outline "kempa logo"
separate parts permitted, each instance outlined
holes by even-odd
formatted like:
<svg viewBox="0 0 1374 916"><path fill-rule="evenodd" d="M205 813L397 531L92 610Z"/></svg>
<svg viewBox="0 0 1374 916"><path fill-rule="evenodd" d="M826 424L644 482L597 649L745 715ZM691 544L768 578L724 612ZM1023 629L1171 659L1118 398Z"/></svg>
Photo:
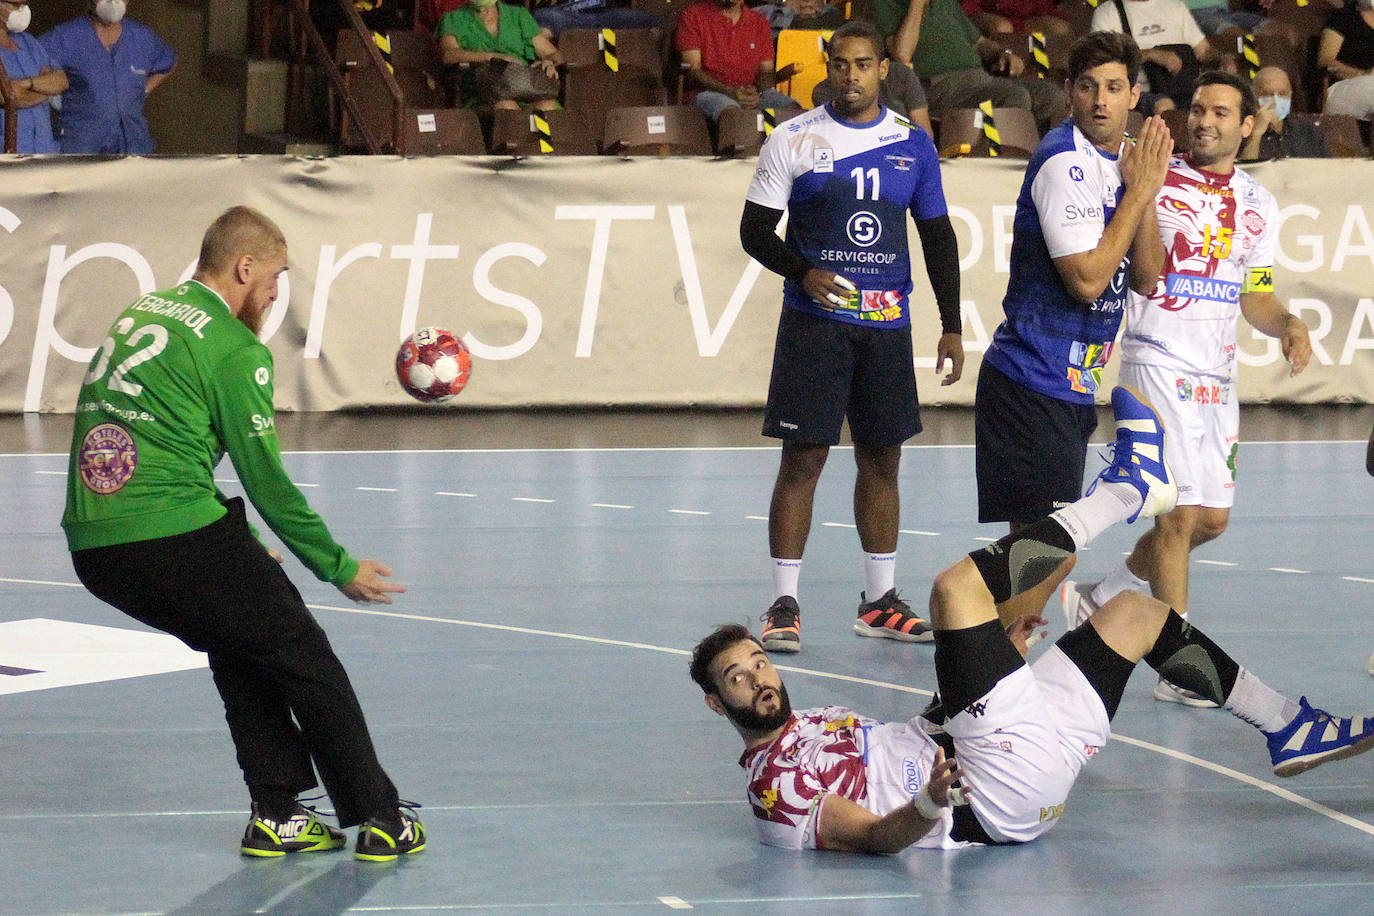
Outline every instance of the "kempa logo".
<svg viewBox="0 0 1374 916"><path fill-rule="evenodd" d="M850 241L861 247L870 247L880 239L882 232L881 223L876 215L868 211L859 211L851 216L846 227L847 234Z"/></svg>

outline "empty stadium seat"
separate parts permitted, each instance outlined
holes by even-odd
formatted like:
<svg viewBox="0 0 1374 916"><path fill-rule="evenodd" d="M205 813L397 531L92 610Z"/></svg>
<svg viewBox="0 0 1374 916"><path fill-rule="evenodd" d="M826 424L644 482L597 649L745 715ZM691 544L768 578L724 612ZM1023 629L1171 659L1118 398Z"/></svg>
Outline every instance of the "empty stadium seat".
<svg viewBox="0 0 1374 916"><path fill-rule="evenodd" d="M706 116L693 105L672 106L660 105L616 108L607 113L602 146L603 153L626 156L637 155L713 155Z"/></svg>

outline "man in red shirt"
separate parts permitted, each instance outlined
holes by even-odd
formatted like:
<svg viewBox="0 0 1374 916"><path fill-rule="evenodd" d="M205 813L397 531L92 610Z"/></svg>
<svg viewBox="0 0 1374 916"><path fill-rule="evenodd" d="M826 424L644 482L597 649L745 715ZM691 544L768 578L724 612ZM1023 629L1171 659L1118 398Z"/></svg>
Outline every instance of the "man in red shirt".
<svg viewBox="0 0 1374 916"><path fill-rule="evenodd" d="M727 107L779 108L796 106L797 102L774 88L774 58L771 29L767 20L760 14L744 5L743 0L701 0L684 10L679 19L675 37L676 45L688 70L683 101L692 101L714 122Z"/></svg>

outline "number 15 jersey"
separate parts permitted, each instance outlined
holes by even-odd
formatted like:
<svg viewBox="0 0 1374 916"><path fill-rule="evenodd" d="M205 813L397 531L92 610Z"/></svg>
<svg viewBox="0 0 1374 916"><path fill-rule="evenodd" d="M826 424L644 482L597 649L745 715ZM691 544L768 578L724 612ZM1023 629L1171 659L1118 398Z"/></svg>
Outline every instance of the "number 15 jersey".
<svg viewBox="0 0 1374 916"><path fill-rule="evenodd" d="M779 125L763 145L747 200L774 210L789 210L785 242L814 267L840 274L859 288L843 306L822 306L806 294L798 282L784 281L784 306L839 321L867 326L901 328L911 324L908 301L912 286L906 212L919 222L947 214L935 146L926 132L887 108L873 121L855 125L834 117L828 104Z"/></svg>
<svg viewBox="0 0 1374 916"><path fill-rule="evenodd" d="M1240 297L1249 292L1271 292L1279 222L1278 206L1273 196L1239 168L1227 176L1198 169L1182 157L1172 160L1165 184L1156 200L1156 213L1166 253L1164 273L1149 298L1132 293L1128 301L1122 345L1122 360L1155 366L1182 373L1209 375L1229 380L1234 374Z"/></svg>

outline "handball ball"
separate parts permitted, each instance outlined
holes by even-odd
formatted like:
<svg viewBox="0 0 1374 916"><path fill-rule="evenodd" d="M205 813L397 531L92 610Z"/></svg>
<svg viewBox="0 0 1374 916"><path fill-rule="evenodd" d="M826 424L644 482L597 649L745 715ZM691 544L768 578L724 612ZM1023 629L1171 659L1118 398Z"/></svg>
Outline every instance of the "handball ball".
<svg viewBox="0 0 1374 916"><path fill-rule="evenodd" d="M403 342L396 356L396 371L398 380L407 393L421 402L446 402L460 393L468 382L471 370L471 355L466 346L449 331L436 327L429 327L418 330Z"/></svg>

